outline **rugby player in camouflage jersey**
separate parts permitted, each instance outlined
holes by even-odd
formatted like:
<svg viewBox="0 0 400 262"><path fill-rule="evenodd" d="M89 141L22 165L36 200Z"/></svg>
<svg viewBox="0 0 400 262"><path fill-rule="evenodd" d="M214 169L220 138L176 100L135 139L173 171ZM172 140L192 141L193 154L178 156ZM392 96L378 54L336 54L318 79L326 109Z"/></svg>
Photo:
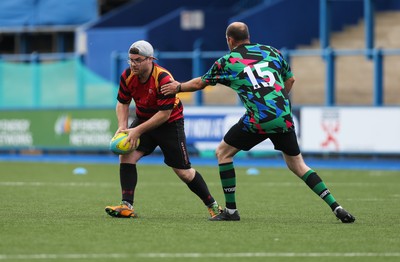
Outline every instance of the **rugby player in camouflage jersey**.
<svg viewBox="0 0 400 262"><path fill-rule="evenodd" d="M292 114L289 93L295 81L293 74L289 65L278 50L270 46L250 42L249 30L246 24L239 22L234 22L227 27L226 34L227 42L230 52L218 59L203 77L196 78L184 83L174 82L161 86L161 92L165 95L174 94L180 92L190 92L200 90L209 85L213 86L218 83L229 87L237 93L247 111L241 118L226 134L216 150L216 155L218 160L220 176L226 203L226 208L218 215L209 219L213 221L239 221L240 217L236 205L236 176L232 158L241 150L247 151L266 139L270 139L276 150L282 151L284 159L289 169L300 178L318 195L328 204L338 219L345 223L353 223L356 218L340 206L317 173L305 164L298 145Z"/></svg>

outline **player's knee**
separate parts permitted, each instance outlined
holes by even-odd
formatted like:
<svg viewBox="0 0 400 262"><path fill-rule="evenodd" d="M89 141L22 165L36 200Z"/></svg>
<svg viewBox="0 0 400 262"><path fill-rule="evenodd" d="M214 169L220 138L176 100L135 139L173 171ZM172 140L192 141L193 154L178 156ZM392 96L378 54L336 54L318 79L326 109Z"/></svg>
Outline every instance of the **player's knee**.
<svg viewBox="0 0 400 262"><path fill-rule="evenodd" d="M120 155L119 157L120 163L125 163L136 164L137 162L141 157L141 156L133 154L133 152L130 153L125 155Z"/></svg>
<svg viewBox="0 0 400 262"><path fill-rule="evenodd" d="M306 165L302 159L303 158L298 158L294 159L291 159L291 161L286 161L287 167L295 174L300 177L302 177L310 168Z"/></svg>
<svg viewBox="0 0 400 262"><path fill-rule="evenodd" d="M233 161L231 160L233 156L227 152L227 151L220 148L217 148L216 152L215 153L217 159L219 163L224 162L222 163Z"/></svg>
<svg viewBox="0 0 400 262"><path fill-rule="evenodd" d="M195 170L193 168L187 169L179 169L173 168L174 171L183 182L188 183L193 180L193 179L195 175Z"/></svg>
<svg viewBox="0 0 400 262"><path fill-rule="evenodd" d="M218 146L215 152L215 155L218 160L219 161L223 159L223 156L222 151Z"/></svg>

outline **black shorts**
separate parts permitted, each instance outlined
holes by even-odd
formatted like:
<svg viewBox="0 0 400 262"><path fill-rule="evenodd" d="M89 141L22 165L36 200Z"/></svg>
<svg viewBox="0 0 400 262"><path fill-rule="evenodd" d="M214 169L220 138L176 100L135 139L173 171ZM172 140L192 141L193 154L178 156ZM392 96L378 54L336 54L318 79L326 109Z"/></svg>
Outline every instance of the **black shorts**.
<svg viewBox="0 0 400 262"><path fill-rule="evenodd" d="M274 146L274 149L281 151L288 155L293 156L300 154L300 150L298 144L296 134L294 130L290 132L285 133L263 134L249 133L243 129L243 124L240 122L230 128L230 130L224 135L224 140L227 144L236 148L244 151L248 151L252 148L266 139L270 139Z"/></svg>
<svg viewBox="0 0 400 262"><path fill-rule="evenodd" d="M184 119L180 119L170 123L165 123L158 127L141 135L140 139L140 143L137 150L143 152L147 155L151 154L155 150L157 146L159 146L164 156L164 161L168 166L179 169L190 169L191 165L187 149L186 142L186 138L184 130ZM140 120L135 119L130 126L130 128L134 127L140 124Z"/></svg>

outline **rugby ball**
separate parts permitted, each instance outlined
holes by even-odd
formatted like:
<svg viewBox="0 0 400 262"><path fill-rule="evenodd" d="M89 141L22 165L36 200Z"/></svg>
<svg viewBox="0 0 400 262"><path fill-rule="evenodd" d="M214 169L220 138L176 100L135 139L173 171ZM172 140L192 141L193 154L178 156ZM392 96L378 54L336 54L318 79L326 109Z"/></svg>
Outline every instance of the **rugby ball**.
<svg viewBox="0 0 400 262"><path fill-rule="evenodd" d="M137 140L136 147L132 147L134 148L130 149L130 144L129 142L125 144L128 134L126 133L118 133L111 139L110 144L110 150L114 153L120 155L127 154L135 150L139 144L140 143L140 139Z"/></svg>

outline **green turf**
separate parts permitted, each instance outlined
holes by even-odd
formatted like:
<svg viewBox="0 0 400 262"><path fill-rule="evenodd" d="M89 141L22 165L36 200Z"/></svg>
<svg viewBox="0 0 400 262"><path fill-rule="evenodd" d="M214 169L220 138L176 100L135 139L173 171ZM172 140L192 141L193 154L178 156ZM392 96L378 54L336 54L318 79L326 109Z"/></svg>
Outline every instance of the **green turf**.
<svg viewBox="0 0 400 262"><path fill-rule="evenodd" d="M0 261L212 261L400 261L400 214L399 195L400 171L388 171L318 170L320 175L337 200L357 217L355 224L343 224L337 221L327 205L321 200L299 179L284 169L260 168L261 173L257 176L246 175L246 168L237 168L237 201L242 220L238 222L207 222L208 214L202 203L175 175L167 166L138 166L139 178L136 194L135 208L140 217L136 219L119 219L109 217L104 211L104 206L119 204L120 196L118 166L110 164L79 164L10 163L0 162ZM203 176L216 199L223 205L224 200L216 167L196 167ZM81 165L89 171L86 175L73 175L73 169Z"/></svg>

